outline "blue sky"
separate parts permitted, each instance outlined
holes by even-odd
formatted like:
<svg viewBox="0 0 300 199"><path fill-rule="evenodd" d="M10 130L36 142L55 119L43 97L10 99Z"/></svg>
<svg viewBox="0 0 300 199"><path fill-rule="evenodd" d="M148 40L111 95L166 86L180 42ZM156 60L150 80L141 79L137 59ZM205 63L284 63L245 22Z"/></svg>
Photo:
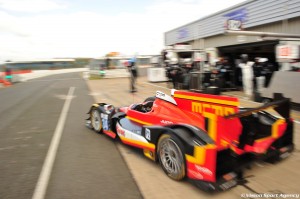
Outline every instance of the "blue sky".
<svg viewBox="0 0 300 199"><path fill-rule="evenodd" d="M158 54L164 46L163 40L164 32L172 29L240 3L245 0L143 0L128 0L124 1L120 0L15 0L0 0L0 61L11 60L20 60L40 58L69 57L99 57L113 51L128 55L135 54Z"/></svg>

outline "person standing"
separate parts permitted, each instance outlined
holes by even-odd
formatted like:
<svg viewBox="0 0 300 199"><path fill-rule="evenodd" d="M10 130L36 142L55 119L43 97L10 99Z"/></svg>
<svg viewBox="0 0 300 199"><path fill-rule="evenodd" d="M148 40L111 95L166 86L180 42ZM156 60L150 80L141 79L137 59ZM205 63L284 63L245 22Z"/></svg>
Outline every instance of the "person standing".
<svg viewBox="0 0 300 199"><path fill-rule="evenodd" d="M253 65L254 81L254 89L256 92L260 92L263 87L265 81L265 77L264 77L262 72L263 70L263 61L267 58L263 58L257 57L255 59L255 63Z"/></svg>
<svg viewBox="0 0 300 199"><path fill-rule="evenodd" d="M136 83L136 79L138 74L137 73L136 60L135 58L131 58L128 62L128 68L130 75L130 92L137 92L135 84Z"/></svg>
<svg viewBox="0 0 300 199"><path fill-rule="evenodd" d="M242 80L244 93L249 97L251 97L253 93L253 64L255 63L248 60L248 55L246 54L242 54L241 57L241 62L239 65L242 71Z"/></svg>
<svg viewBox="0 0 300 199"><path fill-rule="evenodd" d="M228 61L228 59L229 58L226 57L222 58L218 66L218 76L219 86L221 89L225 89L230 87L231 85L231 81L230 83L231 78L230 75L231 71L231 67Z"/></svg>

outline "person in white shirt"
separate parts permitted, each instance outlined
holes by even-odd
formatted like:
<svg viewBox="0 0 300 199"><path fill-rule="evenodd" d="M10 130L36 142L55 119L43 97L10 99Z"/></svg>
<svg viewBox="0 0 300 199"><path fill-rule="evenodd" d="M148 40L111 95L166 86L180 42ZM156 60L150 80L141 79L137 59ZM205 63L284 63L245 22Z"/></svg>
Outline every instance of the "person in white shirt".
<svg viewBox="0 0 300 199"><path fill-rule="evenodd" d="M254 62L248 61L248 55L246 54L242 54L241 57L241 62L239 65L240 69L241 67L242 73L243 89L245 94L249 97L251 97L253 93L253 77L254 79L253 70L253 66Z"/></svg>

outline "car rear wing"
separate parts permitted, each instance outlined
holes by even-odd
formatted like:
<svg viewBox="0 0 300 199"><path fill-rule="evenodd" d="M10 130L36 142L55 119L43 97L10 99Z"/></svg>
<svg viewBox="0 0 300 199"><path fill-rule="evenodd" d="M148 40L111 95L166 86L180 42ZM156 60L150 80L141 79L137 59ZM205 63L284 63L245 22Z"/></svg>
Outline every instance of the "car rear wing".
<svg viewBox="0 0 300 199"><path fill-rule="evenodd" d="M281 93L274 93L274 101L256 108L250 108L245 111L243 111L225 116L223 117L226 119L239 118L244 117L263 110L270 108L272 108L280 114L283 118L288 119L290 118L290 100L289 98L285 98Z"/></svg>

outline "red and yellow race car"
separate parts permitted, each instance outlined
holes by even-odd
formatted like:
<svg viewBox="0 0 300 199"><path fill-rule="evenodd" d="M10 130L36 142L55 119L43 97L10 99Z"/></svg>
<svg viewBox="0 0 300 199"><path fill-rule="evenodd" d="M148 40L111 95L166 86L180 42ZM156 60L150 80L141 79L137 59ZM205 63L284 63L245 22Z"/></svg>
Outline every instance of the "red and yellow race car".
<svg viewBox="0 0 300 199"><path fill-rule="evenodd" d="M171 96L159 91L156 92L156 96L147 98L144 102L125 107L117 108L110 104L102 103L93 104L88 113L90 116L87 120L87 125L97 132L106 134L114 139L118 138L125 144L142 149L145 156L160 164L165 173L173 180L181 180L186 178L202 189L208 191L216 191L225 190L237 185L238 180L242 177L243 168L257 158L261 158L273 162L287 157L294 150L293 137L293 121L290 117L290 101L279 94L274 95L275 102L256 108L239 108L239 98L205 94L183 91L171 90ZM265 111L266 108L273 109L276 114Z"/></svg>

